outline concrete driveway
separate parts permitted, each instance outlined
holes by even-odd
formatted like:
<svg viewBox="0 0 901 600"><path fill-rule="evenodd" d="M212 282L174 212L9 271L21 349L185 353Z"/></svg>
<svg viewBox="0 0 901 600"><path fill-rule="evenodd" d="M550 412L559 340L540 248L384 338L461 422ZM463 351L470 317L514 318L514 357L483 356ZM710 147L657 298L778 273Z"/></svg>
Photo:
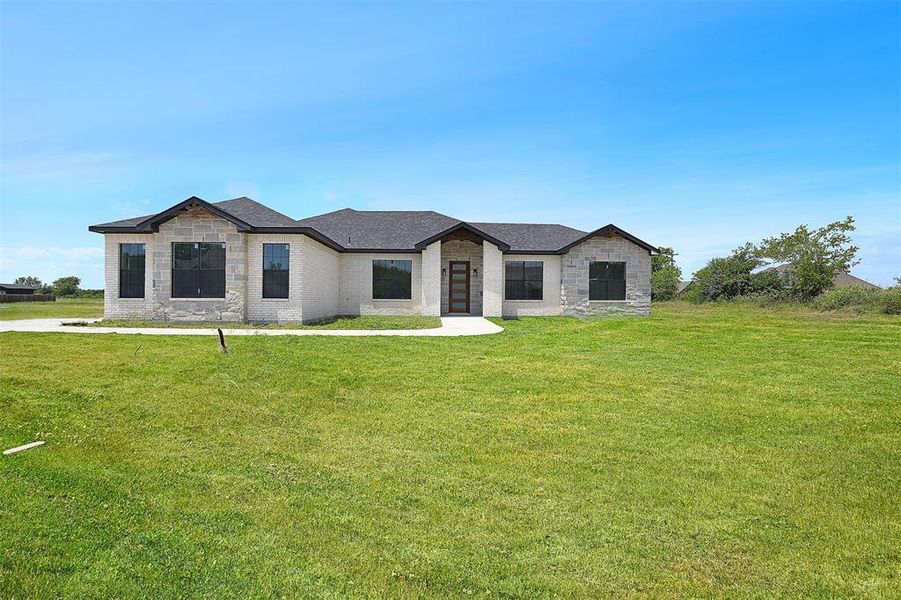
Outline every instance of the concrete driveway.
<svg viewBox="0 0 901 600"><path fill-rule="evenodd" d="M504 329L482 317L441 317L441 328L424 329L370 330L289 329L223 329L223 333L228 336L262 335L275 336L285 335L302 336L316 335L325 336L472 336L500 333ZM100 319L55 318L57 319L36 319L0 321L0 332L70 333L105 334L182 335L217 336L217 330L209 328L96 327L64 325L66 323L93 323Z"/></svg>

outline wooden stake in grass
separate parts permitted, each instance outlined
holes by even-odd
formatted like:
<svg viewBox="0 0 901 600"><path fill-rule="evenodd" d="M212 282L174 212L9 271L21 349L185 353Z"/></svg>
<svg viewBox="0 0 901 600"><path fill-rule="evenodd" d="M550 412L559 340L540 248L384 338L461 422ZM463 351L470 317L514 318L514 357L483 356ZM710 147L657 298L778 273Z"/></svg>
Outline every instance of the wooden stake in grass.
<svg viewBox="0 0 901 600"><path fill-rule="evenodd" d="M3 455L9 455L43 445L46 442L42 441L38 441L30 443L21 446L8 449L3 452Z"/></svg>
<svg viewBox="0 0 901 600"><path fill-rule="evenodd" d="M219 339L220 348L223 353L227 355L228 352L223 332L221 328L217 328L218 335Z"/></svg>

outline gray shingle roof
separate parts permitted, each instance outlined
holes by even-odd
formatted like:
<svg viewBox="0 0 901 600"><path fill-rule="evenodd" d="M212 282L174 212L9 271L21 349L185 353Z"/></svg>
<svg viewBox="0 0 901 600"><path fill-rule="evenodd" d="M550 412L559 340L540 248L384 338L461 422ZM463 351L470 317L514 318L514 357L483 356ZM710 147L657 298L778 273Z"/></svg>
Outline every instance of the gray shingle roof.
<svg viewBox="0 0 901 600"><path fill-rule="evenodd" d="M293 227L297 225L295 220L247 197L242 197L234 199L211 203L212 205L225 211L237 218L255 227ZM117 221L94 225L95 228L133 227L156 215L147 215Z"/></svg>
<svg viewBox="0 0 901 600"><path fill-rule="evenodd" d="M21 284L9 283L0 283L0 288L6 289L23 290L36 290L37 288L33 286Z"/></svg>
<svg viewBox="0 0 901 600"><path fill-rule="evenodd" d="M469 222L472 226L510 245L510 252L553 252L568 244L573 242L586 235L586 232L556 224L489 223Z"/></svg>
<svg viewBox="0 0 901 600"><path fill-rule="evenodd" d="M566 250L567 246L578 243L581 239L594 234L557 224L541 224L466 222L432 211L359 211L347 208L324 214L296 220L245 197L207 204L201 199L193 197L157 215L148 215L91 226L90 230L104 233L127 230L149 220L154 227L169 218L184 206L199 204L217 208L225 218L234 218L240 229L246 231L292 230L298 233L305 233L338 250L351 251L373 250L382 251L413 251L417 246L452 228L460 226L479 232L508 252L515 253L551 253ZM593 233L601 233L609 229L622 234L653 251L657 249L610 225ZM147 223L139 231L147 231Z"/></svg>
<svg viewBox="0 0 901 600"><path fill-rule="evenodd" d="M297 225L313 228L349 250L373 249L384 250L412 250L416 243L458 224L460 220L432 211L359 211L347 208L340 210L300 220Z"/></svg>

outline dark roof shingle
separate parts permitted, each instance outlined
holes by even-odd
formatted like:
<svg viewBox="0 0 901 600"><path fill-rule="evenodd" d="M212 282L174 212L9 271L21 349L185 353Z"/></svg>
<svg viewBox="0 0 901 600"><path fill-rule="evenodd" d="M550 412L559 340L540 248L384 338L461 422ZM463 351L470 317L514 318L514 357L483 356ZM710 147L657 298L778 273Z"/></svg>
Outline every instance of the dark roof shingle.
<svg viewBox="0 0 901 600"><path fill-rule="evenodd" d="M347 208L336 211L296 221L297 225L313 228L348 250L412 250L418 242L443 231L459 223L459 220L433 211L362 211Z"/></svg>
<svg viewBox="0 0 901 600"><path fill-rule="evenodd" d="M198 198L192 197L164 212L91 226L90 230L105 233L134 229L139 232L146 231L169 218L184 206L198 204L217 209L227 218L234 218L240 229L247 231L293 230L298 233L306 233L337 250L352 251L413 251L420 245L449 230L463 228L478 232L510 253L550 253L559 252L587 237L609 230L626 236L651 251L656 249L611 225L591 233L557 224L467 222L433 211L359 211L347 208L298 220L293 219L247 197L242 197L209 204Z"/></svg>

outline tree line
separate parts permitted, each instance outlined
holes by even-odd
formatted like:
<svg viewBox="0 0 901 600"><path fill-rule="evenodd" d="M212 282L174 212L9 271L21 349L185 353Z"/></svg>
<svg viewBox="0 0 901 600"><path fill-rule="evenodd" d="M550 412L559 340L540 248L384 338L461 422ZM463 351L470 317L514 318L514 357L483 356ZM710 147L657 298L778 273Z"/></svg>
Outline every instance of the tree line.
<svg viewBox="0 0 901 600"><path fill-rule="evenodd" d="M83 289L80 287L81 281L79 277L75 276L69 276L61 277L46 285L42 280L35 276L22 276L16 278L14 283L18 285L23 285L34 287L36 294L52 294L58 297L94 297L103 295L103 290Z"/></svg>
<svg viewBox="0 0 901 600"><path fill-rule="evenodd" d="M849 234L855 230L854 217L849 217L818 228L800 225L792 232L765 238L759 243L748 242L735 249L728 256L714 258L696 272L680 297L697 302L758 298L775 301L806 302L818 301L832 286L836 273L847 272L860 262L857 256L859 248L853 244ZM652 256L652 300L671 300L677 296L681 272L675 261L676 254L672 248L662 247L658 255ZM873 300L877 297L859 290L840 293L845 304L865 300ZM889 303L884 308L885 313L897 310L898 288L891 288L879 302ZM834 303L837 298L826 298L825 302Z"/></svg>

